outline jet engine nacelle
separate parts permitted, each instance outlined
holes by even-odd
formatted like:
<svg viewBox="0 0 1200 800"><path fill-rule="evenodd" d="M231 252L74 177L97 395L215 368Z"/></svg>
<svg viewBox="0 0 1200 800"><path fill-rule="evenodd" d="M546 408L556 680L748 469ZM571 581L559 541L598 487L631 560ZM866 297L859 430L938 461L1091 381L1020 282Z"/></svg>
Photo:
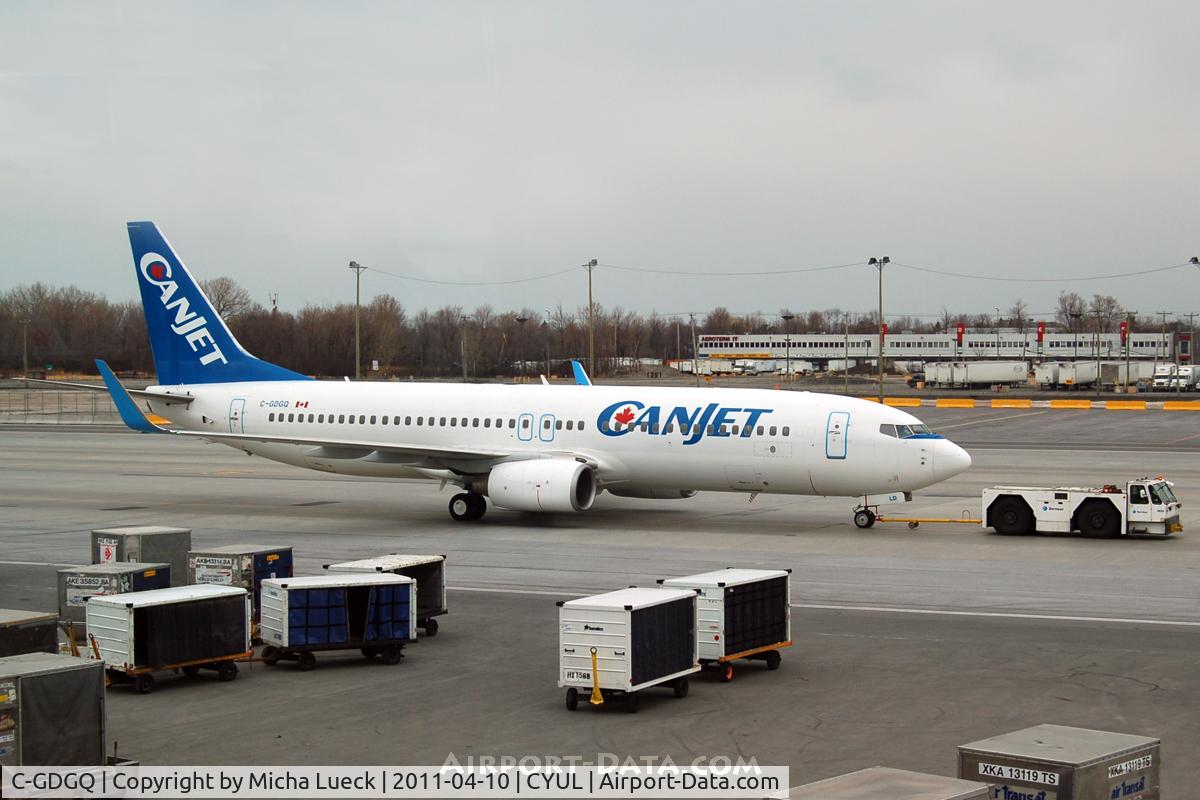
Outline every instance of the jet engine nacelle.
<svg viewBox="0 0 1200 800"><path fill-rule="evenodd" d="M486 494L495 505L512 510L539 512L579 512L589 510L598 492L594 471L586 464L562 458L544 458L498 464L492 469L486 479Z"/></svg>
<svg viewBox="0 0 1200 800"><path fill-rule="evenodd" d="M605 488L609 493L619 497L649 499L686 499L694 496L698 493L694 490L669 489L622 486L611 487L606 486Z"/></svg>

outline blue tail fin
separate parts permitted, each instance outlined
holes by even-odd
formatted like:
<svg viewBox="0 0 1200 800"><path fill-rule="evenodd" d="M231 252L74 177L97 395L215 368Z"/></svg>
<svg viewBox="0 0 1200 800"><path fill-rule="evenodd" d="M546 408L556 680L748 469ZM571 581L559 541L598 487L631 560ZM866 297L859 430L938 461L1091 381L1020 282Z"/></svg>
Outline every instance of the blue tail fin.
<svg viewBox="0 0 1200 800"><path fill-rule="evenodd" d="M244 350L230 332L190 273L153 222L145 221L127 224L145 316L159 383L165 385L229 382L307 380L306 376L256 358Z"/></svg>

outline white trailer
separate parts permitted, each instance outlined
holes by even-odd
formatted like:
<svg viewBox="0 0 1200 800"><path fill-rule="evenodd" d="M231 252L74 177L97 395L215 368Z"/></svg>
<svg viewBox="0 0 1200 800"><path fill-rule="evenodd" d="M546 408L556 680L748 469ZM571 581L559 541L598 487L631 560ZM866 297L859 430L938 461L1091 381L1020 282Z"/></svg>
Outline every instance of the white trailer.
<svg viewBox="0 0 1200 800"><path fill-rule="evenodd" d="M768 670L777 670L781 663L780 649L792 646L790 607L790 570L773 570L728 568L694 575L658 580L662 587L672 589L689 589L697 592L697 623L698 657L704 668L718 671L725 682L732 681L734 659L763 660Z"/></svg>
<svg viewBox="0 0 1200 800"><path fill-rule="evenodd" d="M962 387L1000 385L1019 386L1024 384L1028 381L1029 363L1024 361L979 361L977 362L940 362L926 365L926 383L938 386L957 386Z"/></svg>
<svg viewBox="0 0 1200 800"><path fill-rule="evenodd" d="M559 603L559 688L566 688L566 707L572 711L578 706L580 692L590 692L591 703L598 706L611 696L625 696L627 711L636 714L640 690L665 684L674 690L675 697L682 698L688 694L688 675L698 671L696 628L696 592L689 590L629 588Z"/></svg>
<svg viewBox="0 0 1200 800"><path fill-rule="evenodd" d="M1034 370L1035 380L1039 387L1044 388L1056 388L1060 381L1060 371L1062 366L1059 362L1049 361L1036 365Z"/></svg>
<svg viewBox="0 0 1200 800"><path fill-rule="evenodd" d="M1094 360L1063 362L1060 372L1060 384L1070 387L1089 386L1094 385L1097 379L1097 365Z"/></svg>
<svg viewBox="0 0 1200 800"><path fill-rule="evenodd" d="M1184 530L1179 517L1181 505L1171 488L1172 484L1160 477L1142 478L1128 482L1124 487L1109 485L1097 488L1062 487L995 486L982 490L982 525L1006 535L1040 532L1081 533L1089 536L1106 538L1118 535L1139 534L1166 536Z"/></svg>
<svg viewBox="0 0 1200 800"><path fill-rule="evenodd" d="M1175 390L1192 391L1196 389L1198 373L1192 365L1179 365L1176 371L1176 375L1171 382L1171 388Z"/></svg>

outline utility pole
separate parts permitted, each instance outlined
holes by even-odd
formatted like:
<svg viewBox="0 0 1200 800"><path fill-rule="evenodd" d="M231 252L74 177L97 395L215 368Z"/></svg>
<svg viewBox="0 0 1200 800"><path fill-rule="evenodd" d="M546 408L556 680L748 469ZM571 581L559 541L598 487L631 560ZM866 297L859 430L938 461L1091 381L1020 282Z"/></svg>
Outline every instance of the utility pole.
<svg viewBox="0 0 1200 800"><path fill-rule="evenodd" d="M1125 369L1124 390L1125 394L1129 392L1130 378L1130 349L1133 330L1133 322L1136 317L1137 311L1127 311L1126 331L1125 340Z"/></svg>
<svg viewBox="0 0 1200 800"><path fill-rule="evenodd" d="M849 313L847 312L843 314L844 330L844 355L843 364L844 386L844 394L848 394L848 372L849 368L848 363L849 348L848 339Z"/></svg>
<svg viewBox="0 0 1200 800"><path fill-rule="evenodd" d="M995 306L996 314L996 326L995 330L996 334L996 360L1000 359L1001 342L1000 333L1000 309Z"/></svg>
<svg viewBox="0 0 1200 800"><path fill-rule="evenodd" d="M693 365L693 370L696 385L698 388L700 384L699 377L696 339L695 322L695 317L694 313L689 313L692 343Z"/></svg>
<svg viewBox="0 0 1200 800"><path fill-rule="evenodd" d="M521 361L520 372L521 381L524 382L526 371L526 358L527 346L526 348L525 326L530 318L525 316L520 316L515 319L519 324L520 336L519 349Z"/></svg>
<svg viewBox="0 0 1200 800"><path fill-rule="evenodd" d="M589 377L595 378L596 373L594 339L594 310L592 280L592 274L594 269L598 264L597 259L593 259L582 266L587 270L588 278L588 315L589 337Z"/></svg>
<svg viewBox="0 0 1200 800"><path fill-rule="evenodd" d="M879 338L878 361L878 400L882 405L884 397L883 383L884 379L884 347L885 343L883 305L883 286L882 279L884 266L891 262L888 256L870 258L868 264L876 267L878 271L879 309L878 332Z"/></svg>
<svg viewBox="0 0 1200 800"><path fill-rule="evenodd" d="M795 315L789 312L783 312L780 317L785 321L785 366L784 381L791 381L790 356L790 323Z"/></svg>
<svg viewBox="0 0 1200 800"><path fill-rule="evenodd" d="M349 268L355 272L356 276L355 317L355 374L356 380L361 378L361 359L360 336L360 291L361 273L367 268L360 265L355 261L349 261Z"/></svg>
<svg viewBox="0 0 1200 800"><path fill-rule="evenodd" d="M23 376L28 378L29 374L28 360L27 335L28 327L31 321L29 318L21 318L22 332L22 344L23 366Z"/></svg>
<svg viewBox="0 0 1200 800"><path fill-rule="evenodd" d="M1096 309L1095 313L1096 317L1095 333L1094 337L1095 345L1096 369L1096 383L1095 394L1099 398L1101 389L1101 373L1100 340L1101 314L1100 309Z"/></svg>
<svg viewBox="0 0 1200 800"><path fill-rule="evenodd" d="M1162 317L1161 324L1160 342L1156 343L1155 356L1155 372L1157 372L1158 356L1160 345L1164 353L1164 365L1166 362L1167 351L1166 342L1166 317L1174 312L1167 311L1157 311L1156 313ZM1168 389L1169 387L1169 379L1168 381Z"/></svg>

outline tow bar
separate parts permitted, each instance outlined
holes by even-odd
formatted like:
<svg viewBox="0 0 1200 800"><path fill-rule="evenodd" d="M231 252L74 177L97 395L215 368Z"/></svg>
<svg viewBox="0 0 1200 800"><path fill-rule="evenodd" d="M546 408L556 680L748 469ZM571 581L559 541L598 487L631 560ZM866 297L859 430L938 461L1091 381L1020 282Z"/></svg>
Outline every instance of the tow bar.
<svg viewBox="0 0 1200 800"><path fill-rule="evenodd" d="M962 518L930 518L890 517L878 516L875 521L881 523L907 523L908 529L915 529L919 527L920 523L940 523L971 524L978 525L982 524L982 520L977 518L971 518L967 516L970 512L964 510Z"/></svg>

